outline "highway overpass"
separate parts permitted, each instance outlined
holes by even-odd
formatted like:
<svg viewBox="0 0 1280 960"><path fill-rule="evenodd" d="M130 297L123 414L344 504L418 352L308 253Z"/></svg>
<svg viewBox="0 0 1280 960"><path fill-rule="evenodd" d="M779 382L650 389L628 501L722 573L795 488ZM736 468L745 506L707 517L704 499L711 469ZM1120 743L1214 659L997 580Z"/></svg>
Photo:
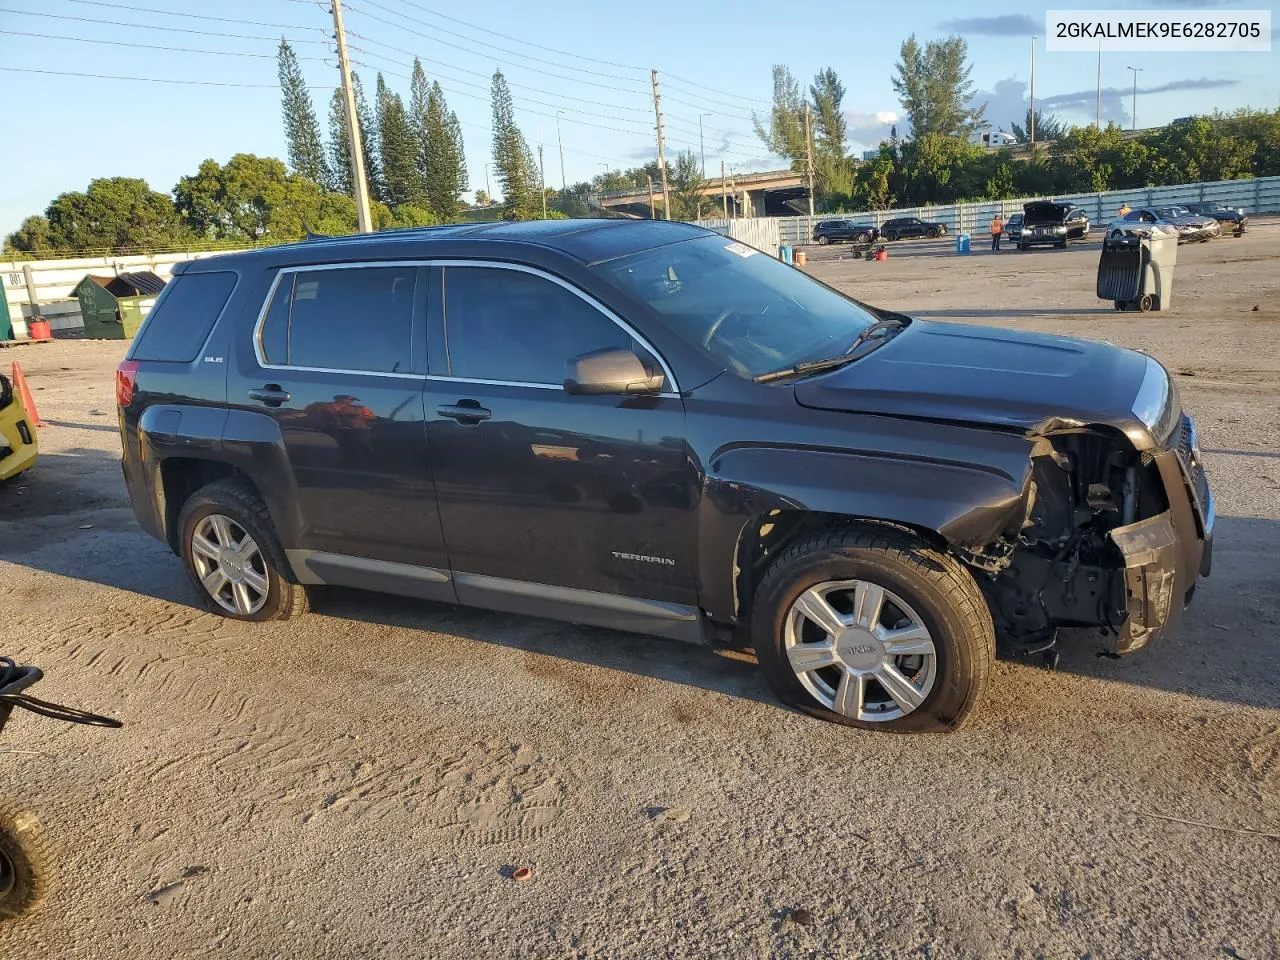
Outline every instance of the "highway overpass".
<svg viewBox="0 0 1280 960"><path fill-rule="evenodd" d="M707 199L706 212L708 216L717 216L722 209L722 202L727 199L730 213L739 216L787 216L808 212L809 193L803 173L790 170L782 170L730 175L722 181L720 177L709 178L699 193ZM646 188L601 192L590 195L589 202L593 207L644 218L650 217L650 194ZM661 183L654 183L652 198L658 216L662 215Z"/></svg>

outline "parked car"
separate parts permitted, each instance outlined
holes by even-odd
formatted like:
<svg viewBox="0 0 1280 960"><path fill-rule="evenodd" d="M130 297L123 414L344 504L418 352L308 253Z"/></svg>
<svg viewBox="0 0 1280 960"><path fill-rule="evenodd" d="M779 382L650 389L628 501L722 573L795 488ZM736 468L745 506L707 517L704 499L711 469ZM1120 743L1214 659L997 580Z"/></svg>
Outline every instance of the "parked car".
<svg viewBox="0 0 1280 960"><path fill-rule="evenodd" d="M1070 240L1087 240L1090 230L1090 223L1087 216L1081 208L1075 205L1050 201L1033 201L1024 204L1023 225L1018 240L1018 250L1026 250L1033 246L1046 244L1065 248Z"/></svg>
<svg viewBox="0 0 1280 960"><path fill-rule="evenodd" d="M35 425L18 392L7 377L0 373L0 481L9 479L30 468L38 458L38 440Z"/></svg>
<svg viewBox="0 0 1280 960"><path fill-rule="evenodd" d="M873 730L949 729L964 720L982 695L997 647L1025 655L1053 647L1060 625L1101 627L1114 654L1141 649L1175 626L1199 576L1208 573L1215 513L1194 431L1167 371L1152 358L1105 343L924 320L861 304L745 245L678 221L561 221L459 225L321 239L182 262L116 372L125 482L140 524L180 556L196 592L213 612L244 621L283 620L305 612L314 586L334 584L690 640L753 643L764 674L781 699L817 716Z"/></svg>
<svg viewBox="0 0 1280 960"><path fill-rule="evenodd" d="M883 223L881 227L881 234L884 240L890 241L913 237L922 237L935 238L947 234L948 228L946 224L941 222L927 222L915 217L908 217L889 220Z"/></svg>
<svg viewBox="0 0 1280 960"><path fill-rule="evenodd" d="M1197 242L1207 242L1221 234L1221 228L1215 218L1194 214L1182 207L1174 205L1138 208L1132 210L1121 219L1128 223L1159 224L1170 227L1177 231L1180 243Z"/></svg>
<svg viewBox="0 0 1280 960"><path fill-rule="evenodd" d="M814 228L812 236L814 242L824 245L834 242L854 242L860 244L869 244L880 238L880 233L877 227L867 224L859 224L847 219L821 220Z"/></svg>
<svg viewBox="0 0 1280 960"><path fill-rule="evenodd" d="M1197 202L1184 205L1185 209L1192 214L1204 217L1212 217L1217 221L1223 233L1230 233L1236 237L1242 236L1246 229L1247 217L1242 208L1231 208L1217 202Z"/></svg>
<svg viewBox="0 0 1280 960"><path fill-rule="evenodd" d="M1020 239L1022 233L1024 221L1024 213L1014 213L1004 222L1003 233L1010 241L1015 242Z"/></svg>

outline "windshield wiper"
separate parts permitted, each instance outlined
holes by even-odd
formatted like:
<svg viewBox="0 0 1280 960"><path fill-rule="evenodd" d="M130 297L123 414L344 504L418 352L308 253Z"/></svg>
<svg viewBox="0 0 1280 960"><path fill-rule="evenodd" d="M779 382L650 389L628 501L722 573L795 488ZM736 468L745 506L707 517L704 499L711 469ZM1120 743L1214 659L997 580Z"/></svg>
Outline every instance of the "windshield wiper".
<svg viewBox="0 0 1280 960"><path fill-rule="evenodd" d="M762 374L754 378L757 383L765 383L792 376L809 374L837 368L851 362L857 349L877 334L885 331L902 329L905 325L904 321L894 318L884 318L869 325L860 332L843 354L815 360L802 362L783 368Z"/></svg>

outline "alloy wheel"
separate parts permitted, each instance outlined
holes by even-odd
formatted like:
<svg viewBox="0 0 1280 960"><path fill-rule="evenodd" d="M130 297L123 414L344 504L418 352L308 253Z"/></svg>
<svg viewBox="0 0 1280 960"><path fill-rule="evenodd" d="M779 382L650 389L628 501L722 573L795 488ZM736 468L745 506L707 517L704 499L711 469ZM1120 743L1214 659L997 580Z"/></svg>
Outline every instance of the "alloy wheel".
<svg viewBox="0 0 1280 960"><path fill-rule="evenodd" d="M903 717L920 707L933 689L937 675L937 652L932 638L920 615L898 595L876 583L860 580L824 581L805 590L788 609L784 625L784 647L791 667L800 683L822 706L859 721L890 721Z"/></svg>
<svg viewBox="0 0 1280 960"><path fill-rule="evenodd" d="M191 556L198 577L207 592L226 611L243 616L257 613L266 602L269 589L269 577L262 551L246 530L232 519L220 514L210 514L197 522L191 537Z"/></svg>

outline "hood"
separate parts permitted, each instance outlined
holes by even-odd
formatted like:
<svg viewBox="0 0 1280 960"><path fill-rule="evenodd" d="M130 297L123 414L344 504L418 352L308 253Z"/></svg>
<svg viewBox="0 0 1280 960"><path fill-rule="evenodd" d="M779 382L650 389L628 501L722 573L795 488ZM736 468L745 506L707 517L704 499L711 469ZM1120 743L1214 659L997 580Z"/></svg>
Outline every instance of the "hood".
<svg viewBox="0 0 1280 960"><path fill-rule="evenodd" d="M1173 218L1172 222L1180 226L1202 227L1206 227L1216 223L1216 218L1198 214L1182 214Z"/></svg>
<svg viewBox="0 0 1280 960"><path fill-rule="evenodd" d="M1136 423L1131 409L1146 370L1147 358L1140 353L1098 342L986 327L916 320L884 346L837 370L795 384L796 402L811 408L969 423L1038 433L1061 426L1080 424L1108 424L1125 431Z"/></svg>
<svg viewBox="0 0 1280 960"><path fill-rule="evenodd" d="M1024 204L1024 212L1025 222L1029 224L1062 224L1070 208L1066 205L1050 202L1038 201Z"/></svg>

